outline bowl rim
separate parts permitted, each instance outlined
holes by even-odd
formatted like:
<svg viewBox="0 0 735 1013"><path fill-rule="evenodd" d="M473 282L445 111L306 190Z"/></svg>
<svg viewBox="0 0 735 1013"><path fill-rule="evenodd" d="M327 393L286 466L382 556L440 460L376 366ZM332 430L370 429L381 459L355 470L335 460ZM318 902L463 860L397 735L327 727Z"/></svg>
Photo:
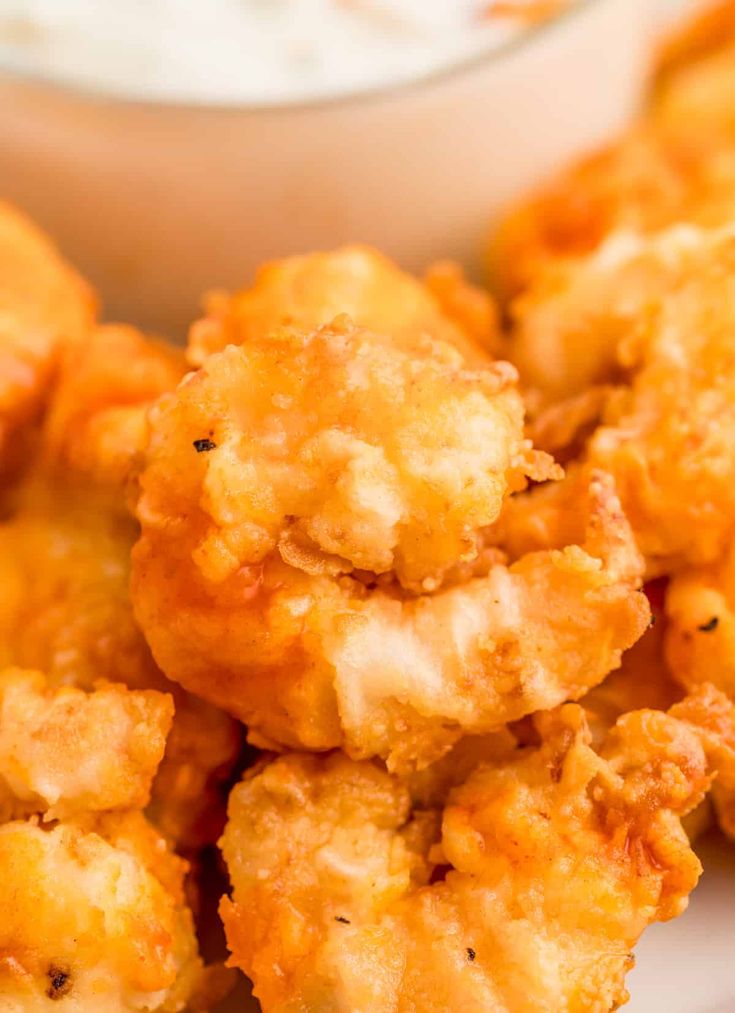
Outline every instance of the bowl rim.
<svg viewBox="0 0 735 1013"><path fill-rule="evenodd" d="M68 97L87 101L162 110L204 110L266 115L327 110L339 106L353 106L396 97L452 81L487 65L505 63L521 52L538 46L592 9L615 4L617 0L572 0L559 13L550 18L519 32L499 45L491 44L472 54L402 81L353 89L311 98L272 102L262 101L249 103L238 99L197 99L188 95L148 96L108 84L94 84L67 74L60 75L23 66L21 60L0 60L0 79L17 80L23 84L51 89Z"/></svg>

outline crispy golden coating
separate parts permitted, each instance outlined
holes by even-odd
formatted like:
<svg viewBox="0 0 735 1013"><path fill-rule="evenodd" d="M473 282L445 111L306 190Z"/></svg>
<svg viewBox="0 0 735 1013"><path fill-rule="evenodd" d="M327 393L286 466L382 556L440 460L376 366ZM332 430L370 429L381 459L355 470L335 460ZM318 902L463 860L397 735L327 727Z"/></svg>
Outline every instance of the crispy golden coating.
<svg viewBox="0 0 735 1013"><path fill-rule="evenodd" d="M3 665L17 664L46 671L53 685L77 685L87 690L100 678L141 689L154 684L156 670L133 618L128 599L129 551L135 537L135 521L112 507L105 496L92 494L85 487L57 486L42 475L21 488L14 516L0 528L0 658Z"/></svg>
<svg viewBox="0 0 735 1013"><path fill-rule="evenodd" d="M183 1010L202 976L190 913L183 899L183 880L186 864L166 850L165 842L137 812L63 822L44 830L33 821L12 821L0 826L0 1006L11 1011L54 1011L61 1008L80 1013Z"/></svg>
<svg viewBox="0 0 735 1013"><path fill-rule="evenodd" d="M424 276L423 283L439 305L443 314L451 320L463 333L467 340L460 340L449 331L445 333L433 324L429 330L431 336L451 343L464 355L468 363L482 365L486 359L484 354L499 358L502 352L502 337L497 304L485 289L479 288L467 281L460 266L451 260L442 260L431 265ZM386 326L390 327L390 320L386 320ZM474 343L470 347L468 341Z"/></svg>
<svg viewBox="0 0 735 1013"><path fill-rule="evenodd" d="M711 688L665 712L642 710L622 716L598 751L593 749L581 707L571 704L535 719L541 743L481 762L435 811L412 809L408 788L372 764L352 762L337 753L322 759L293 754L256 771L233 791L222 847L233 885L233 897L221 903L233 961L250 975L264 1010L380 1009L403 1013L414 1010L511 1010L515 1013L606 1013L628 998L623 979L633 963L631 948L649 923L680 914L701 871L679 819L699 802L718 767L733 776L732 706Z"/></svg>
<svg viewBox="0 0 735 1013"><path fill-rule="evenodd" d="M0 528L0 664L42 669L53 686L76 686L89 691L99 679L122 683L136 691L153 689L173 695L176 711L163 762L154 784L150 813L162 831L184 848L215 839L221 825L223 804L221 787L240 749L240 735L233 721L210 705L200 702L166 679L154 663L144 639L134 620L128 592L130 551L136 536L135 522L110 503L107 496L82 485L63 487L43 476L22 488L15 516Z"/></svg>
<svg viewBox="0 0 735 1013"><path fill-rule="evenodd" d="M660 47L657 70L658 77L665 81L674 73L709 55L735 39L735 3L731 0L710 0L694 16L686 19L683 23L675 24L673 31L665 36Z"/></svg>
<svg viewBox="0 0 735 1013"><path fill-rule="evenodd" d="M159 405L152 417L152 437L142 478L143 496L138 512L149 529L164 526L177 519L207 580L221 582L243 565L257 564L277 548L286 558L315 555L314 567L328 555L335 573L363 569L379 575L393 573L403 588L419 591L438 586L445 571L459 559L476 555L476 532L496 519L507 492L523 487L527 475L542 478L555 473L551 462L530 450L522 430L523 407L515 386L516 372L502 361L477 372L466 371L458 354L446 345L427 343L422 354L409 355L384 338L345 323L309 333L287 330L221 353ZM194 514L185 528L183 514Z"/></svg>
<svg viewBox="0 0 735 1013"><path fill-rule="evenodd" d="M705 682L711 682L735 700L735 553L731 547L720 561L709 566L689 569L676 576L671 582L666 601L666 608L669 619L666 642L667 659L675 677L686 689L693 689ZM729 836L735 837L735 791L718 785L713 797L720 824Z"/></svg>
<svg viewBox="0 0 735 1013"><path fill-rule="evenodd" d="M150 403L162 393L174 389L186 370L182 350L147 337L131 326L116 324L96 327L82 346L67 353L54 390L43 432L42 453L49 466L59 474L66 469L78 481L85 479L107 488L124 486L147 439L145 414Z"/></svg>
<svg viewBox="0 0 735 1013"><path fill-rule="evenodd" d="M700 230L680 226L647 241L627 232L612 236L596 253L586 258L552 264L512 306L513 331L509 351L522 376L525 387L532 391L531 406L535 415L558 404L568 413L580 397L624 379L631 365L626 362L627 347L645 327L641 318L670 294L685 277L695 271L707 240ZM599 413L604 406L604 401L596 406Z"/></svg>
<svg viewBox="0 0 735 1013"><path fill-rule="evenodd" d="M511 297L525 288L558 261L585 255L593 251L613 232L652 232L688 218L684 208L697 203L693 195L700 189L691 158L671 143L667 143L646 126L641 126L616 143L584 159L561 174L509 213L493 239L490 255L490 270L503 297Z"/></svg>
<svg viewBox="0 0 735 1013"><path fill-rule="evenodd" d="M735 139L735 72L732 67L735 54L735 5L730 0L709 6L673 40L663 54L649 118L657 130L686 143L699 157L717 161L720 157L733 158L732 144Z"/></svg>
<svg viewBox="0 0 735 1013"><path fill-rule="evenodd" d="M92 325L95 302L89 287L62 259L50 240L19 212L0 201L0 464L5 465L14 455L11 443L22 427L35 420L44 403L59 358L67 344L80 341Z"/></svg>
<svg viewBox="0 0 735 1013"><path fill-rule="evenodd" d="M651 605L653 625L632 648L624 653L621 666L580 700L587 717L595 746L602 742L610 729L620 717L631 711L642 709L667 710L684 697L684 690L674 679L665 658L666 617L664 610L664 599L667 580L662 579L649 583L644 589ZM711 792L693 811L683 818L682 823L690 841L695 841L711 828L713 821L711 798L722 792L719 781L714 784Z"/></svg>
<svg viewBox="0 0 735 1013"><path fill-rule="evenodd" d="M487 294L465 282L459 269L446 261L431 269L424 284L402 271L384 255L367 246L352 245L331 252L289 257L260 267L252 287L237 294L214 293L207 299L206 316L191 327L188 356L191 363L200 367L209 355L227 346L261 338L284 324L310 331L345 313L365 328L390 335L397 346L411 351L427 337L453 344L473 366L488 362L488 354L497 350L498 334L495 306Z"/></svg>
<svg viewBox="0 0 735 1013"><path fill-rule="evenodd" d="M735 554L731 547L721 560L707 567L693 568L682 572L671 581L666 600L668 622L666 648L668 661L677 680L687 689L693 689L704 682L711 682L731 698L735 700Z"/></svg>
<svg viewBox="0 0 735 1013"><path fill-rule="evenodd" d="M467 372L449 346L431 345L428 356L409 355L387 340L345 324L306 335L288 330L214 355L151 413L152 436L140 482L142 537L134 552L133 595L137 616L159 664L170 677L242 718L257 743L320 749L342 746L354 757L382 755L395 767L426 763L450 747L463 731L482 733L529 712L581 694L619 663L620 652L638 638L647 620L646 600L635 591L640 564L613 490L603 477L592 480L586 551L578 545L521 559L511 570L483 552L485 526L495 519L508 492L522 485L524 473L541 479L555 472L548 459L534 454L522 437L522 412L511 374L502 362L485 371Z"/></svg>
<svg viewBox="0 0 735 1013"><path fill-rule="evenodd" d="M519 292L556 261L591 253L613 232L653 233L677 223L691 223L711 227L725 225L735 217L735 37L735 8L729 0L716 11L707 13L693 32L681 36L666 56L651 106L641 121L616 142L574 164L511 211L494 238L490 253L491 269L505 297Z"/></svg>
<svg viewBox="0 0 735 1013"><path fill-rule="evenodd" d="M504 297L510 297L522 290L555 262L593 252L611 233L627 231L646 235L682 222L717 228L735 219L735 4L730 0L707 4L699 16L688 21L667 39L662 51L650 103L639 122L613 143L573 164L511 210L491 243L490 266Z"/></svg>
<svg viewBox="0 0 735 1013"><path fill-rule="evenodd" d="M147 436L145 413L152 398L175 386L185 369L181 352L150 340L131 327L112 325L95 328L83 348L67 352L49 408L33 475L16 491L11 519L0 528L0 662L42 669L54 685L70 685L89 690L99 678L122 683L134 690L156 689L174 695L176 712L149 810L161 831L187 850L216 838L223 821L222 785L240 749L240 735L232 720L168 682L158 670L133 617L129 597L129 556L138 528L123 506L125 489Z"/></svg>
<svg viewBox="0 0 735 1013"><path fill-rule="evenodd" d="M729 229L710 232L679 227L646 242L619 243L613 240L592 259L568 274L567 287L560 292L540 288L526 296L518 333L519 357L529 364L545 343L548 361L556 364L549 375L548 398L573 395L587 383L614 382L618 385L605 399L601 422L586 445L585 466L606 470L613 476L625 511L652 575L718 559L730 542L735 514L735 486L731 480L735 467L735 234ZM566 537L574 497L585 484L578 470L570 468L570 476L557 488L548 488L541 493L543 520L533 517L535 498L520 499L504 517L505 526L525 529L526 537L515 531L509 534L516 551L559 541L539 539L541 525ZM580 347L586 348L585 361L565 377L563 362L573 361ZM536 370L530 383L544 385L543 370Z"/></svg>
<svg viewBox="0 0 735 1013"><path fill-rule="evenodd" d="M17 813L42 813L50 820L62 819L83 812L142 808L149 802L151 783L161 761L173 715L173 699L153 690L133 692L118 684L100 684L90 693L72 687L50 688L43 673L12 668L0 673L0 809L4 793Z"/></svg>
<svg viewBox="0 0 735 1013"><path fill-rule="evenodd" d="M580 700L594 735L600 736L606 733L623 714L639 709L667 710L684 695L682 688L674 679L667 665L664 646L667 622L664 610L665 580L650 582L644 589L651 606L651 626L630 650L624 653L620 668Z"/></svg>

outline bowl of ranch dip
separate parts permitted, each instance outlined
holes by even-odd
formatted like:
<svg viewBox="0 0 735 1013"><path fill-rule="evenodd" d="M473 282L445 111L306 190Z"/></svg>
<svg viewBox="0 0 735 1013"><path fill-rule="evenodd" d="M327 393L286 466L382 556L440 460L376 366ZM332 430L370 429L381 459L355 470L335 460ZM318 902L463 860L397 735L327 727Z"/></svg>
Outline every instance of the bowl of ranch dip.
<svg viewBox="0 0 735 1013"><path fill-rule="evenodd" d="M647 0L106 0L5 0L0 6L0 173L3 196L16 201L48 228L102 292L109 313L177 335L194 315L199 293L215 284L240 285L263 259L355 241L375 244L413 270L438 257L453 256L473 267L482 237L498 210L570 157L604 140L632 114L644 79L648 41Z"/></svg>

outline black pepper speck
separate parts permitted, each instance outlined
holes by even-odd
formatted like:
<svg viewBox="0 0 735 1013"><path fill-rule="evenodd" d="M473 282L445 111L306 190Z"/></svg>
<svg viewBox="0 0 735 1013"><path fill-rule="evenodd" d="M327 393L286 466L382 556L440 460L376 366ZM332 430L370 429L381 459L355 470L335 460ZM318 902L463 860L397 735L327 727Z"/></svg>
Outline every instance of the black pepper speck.
<svg viewBox="0 0 735 1013"><path fill-rule="evenodd" d="M714 631L718 627L719 620L717 616L714 616L707 621L707 622L703 624L698 626L698 630L706 633Z"/></svg>
<svg viewBox="0 0 735 1013"><path fill-rule="evenodd" d="M50 983L46 993L49 998L53 1000L59 1000L69 995L71 991L72 985L70 972L52 964L48 969L47 974Z"/></svg>

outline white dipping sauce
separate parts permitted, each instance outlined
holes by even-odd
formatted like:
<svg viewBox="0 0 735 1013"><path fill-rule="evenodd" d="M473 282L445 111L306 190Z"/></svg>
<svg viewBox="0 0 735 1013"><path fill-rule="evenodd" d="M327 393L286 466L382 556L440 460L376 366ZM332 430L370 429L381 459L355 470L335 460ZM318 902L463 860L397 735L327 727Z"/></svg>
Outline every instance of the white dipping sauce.
<svg viewBox="0 0 735 1013"><path fill-rule="evenodd" d="M493 0L208 0L0 0L0 64L15 70L54 77L88 87L140 97L205 102L271 104L314 99L383 87L417 78L510 41L533 25L534 0L504 0L502 13L493 13ZM568 6L576 0L558 0L554 10Z"/></svg>

